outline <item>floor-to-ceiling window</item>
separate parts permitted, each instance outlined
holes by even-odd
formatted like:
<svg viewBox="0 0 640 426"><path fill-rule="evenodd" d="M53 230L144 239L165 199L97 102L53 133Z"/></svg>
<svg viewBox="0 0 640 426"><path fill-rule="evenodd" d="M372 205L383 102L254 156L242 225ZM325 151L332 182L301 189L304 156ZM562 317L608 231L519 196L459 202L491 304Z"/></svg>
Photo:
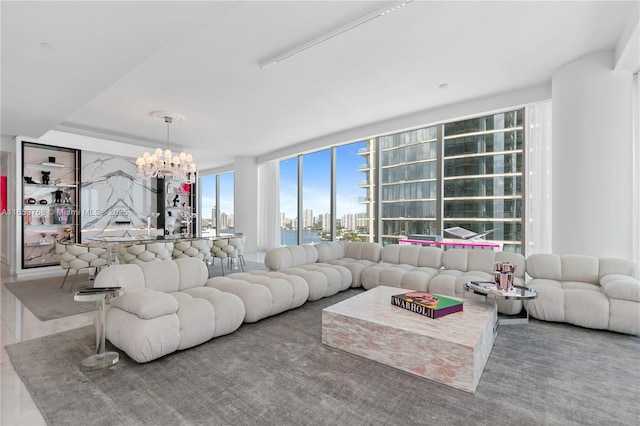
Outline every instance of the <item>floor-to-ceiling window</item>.
<svg viewBox="0 0 640 426"><path fill-rule="evenodd" d="M381 153L381 187L380 200L383 244L391 244L398 243L398 239L416 235L438 235L437 193L438 181L437 169L438 163L438 149L437 127L433 126L380 137L379 142Z"/></svg>
<svg viewBox="0 0 640 426"><path fill-rule="evenodd" d="M331 204L331 169L331 150L322 150L302 156L302 207L303 211L302 222L302 243L310 243L333 239L331 231L332 227Z"/></svg>
<svg viewBox="0 0 640 426"><path fill-rule="evenodd" d="M234 232L234 173L230 172L225 174L209 175L201 177L200 226L200 232L202 236L215 236L232 233Z"/></svg>
<svg viewBox="0 0 640 426"><path fill-rule="evenodd" d="M219 214L218 231L219 235L233 233L235 228L234 215L234 172L219 175L219 190L218 188L219 196Z"/></svg>
<svg viewBox="0 0 640 426"><path fill-rule="evenodd" d="M199 218L200 222L200 232L202 236L216 236L217 220L216 210L217 202L217 191L216 189L217 175L208 175L201 178L201 190Z"/></svg>
<svg viewBox="0 0 640 426"><path fill-rule="evenodd" d="M335 151L336 213L336 239L352 241L374 241L374 213L372 192L374 188L367 183L369 174L373 167L371 163L374 159L370 148L371 144L367 140L336 147Z"/></svg>
<svg viewBox="0 0 640 426"><path fill-rule="evenodd" d="M298 157L294 157L280 162L279 167L280 175L279 179L280 217L281 241L281 245L294 245L298 244L298 166Z"/></svg>
<svg viewBox="0 0 640 426"><path fill-rule="evenodd" d="M493 230L485 239L503 242L505 251L521 252L523 176L523 121L524 110L518 110L444 124L443 219L443 228L460 227L479 233Z"/></svg>
<svg viewBox="0 0 640 426"><path fill-rule="evenodd" d="M282 228L296 234L296 241L306 243L326 239L341 240L376 241L386 244L397 243L400 238L415 236L453 237L444 230L458 226L477 233L492 231L485 240L501 242L505 250L521 252L523 199L524 109L522 109L409 130L306 154L281 162L281 196ZM287 220L288 215L294 217L294 210L299 217L299 228L303 233L301 239ZM295 244L292 237L288 242L283 239L282 244Z"/></svg>

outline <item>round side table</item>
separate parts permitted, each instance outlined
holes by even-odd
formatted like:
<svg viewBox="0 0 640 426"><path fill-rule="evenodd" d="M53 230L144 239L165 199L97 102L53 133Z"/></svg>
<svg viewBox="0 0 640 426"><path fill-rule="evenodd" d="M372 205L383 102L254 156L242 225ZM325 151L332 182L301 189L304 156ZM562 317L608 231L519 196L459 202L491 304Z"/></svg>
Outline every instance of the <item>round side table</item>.
<svg viewBox="0 0 640 426"><path fill-rule="evenodd" d="M89 288L77 291L74 295L74 300L81 302L96 302L96 313L94 322L96 330L96 353L83 360L81 364L84 369L91 370L95 370L110 367L116 364L119 360L119 353L105 350L105 338L106 334L105 317L105 309L106 301L121 295L125 291L118 287L110 287L108 288Z"/></svg>

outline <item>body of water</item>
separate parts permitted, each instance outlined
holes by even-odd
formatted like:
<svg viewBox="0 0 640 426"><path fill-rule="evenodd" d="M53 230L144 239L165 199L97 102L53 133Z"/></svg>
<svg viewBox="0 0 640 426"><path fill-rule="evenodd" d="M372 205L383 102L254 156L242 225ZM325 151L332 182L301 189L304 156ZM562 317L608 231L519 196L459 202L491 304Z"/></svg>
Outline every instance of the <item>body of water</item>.
<svg viewBox="0 0 640 426"><path fill-rule="evenodd" d="M286 245L297 245L297 235L298 231L294 230L281 229L281 244ZM323 241L320 237L319 232L313 231L303 231L303 243L315 243Z"/></svg>

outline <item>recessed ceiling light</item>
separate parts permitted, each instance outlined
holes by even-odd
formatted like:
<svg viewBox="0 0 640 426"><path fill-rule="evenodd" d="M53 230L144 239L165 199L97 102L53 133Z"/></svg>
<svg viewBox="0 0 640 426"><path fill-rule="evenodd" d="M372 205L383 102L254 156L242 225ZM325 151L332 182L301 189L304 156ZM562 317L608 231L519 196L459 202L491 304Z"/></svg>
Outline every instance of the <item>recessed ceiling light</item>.
<svg viewBox="0 0 640 426"><path fill-rule="evenodd" d="M446 89L450 86L449 85L448 83L442 83L444 84L440 84L439 87L441 89Z"/></svg>
<svg viewBox="0 0 640 426"><path fill-rule="evenodd" d="M40 45L42 48L49 49L53 49L54 47L54 45L50 43L45 42L41 42Z"/></svg>

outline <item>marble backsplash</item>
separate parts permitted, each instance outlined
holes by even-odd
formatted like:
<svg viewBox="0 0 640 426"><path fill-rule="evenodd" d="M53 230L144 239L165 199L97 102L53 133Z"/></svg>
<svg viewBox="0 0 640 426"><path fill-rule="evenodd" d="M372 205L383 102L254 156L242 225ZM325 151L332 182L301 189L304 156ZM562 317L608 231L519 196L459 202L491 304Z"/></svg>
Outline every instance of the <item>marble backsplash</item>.
<svg viewBox="0 0 640 426"><path fill-rule="evenodd" d="M157 191L155 179L143 180L136 177L136 168L134 159L98 153L83 151L82 156L80 199L81 217L81 240L84 241L88 238L102 236L112 236L135 235L147 232L147 214L157 212ZM151 227L156 228L157 219L153 218Z"/></svg>

